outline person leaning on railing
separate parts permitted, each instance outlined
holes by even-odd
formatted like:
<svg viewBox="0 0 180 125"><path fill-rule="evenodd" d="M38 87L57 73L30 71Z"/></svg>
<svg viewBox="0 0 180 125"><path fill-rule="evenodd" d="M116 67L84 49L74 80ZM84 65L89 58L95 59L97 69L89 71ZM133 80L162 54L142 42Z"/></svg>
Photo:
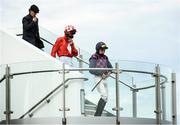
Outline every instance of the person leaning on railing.
<svg viewBox="0 0 180 125"><path fill-rule="evenodd" d="M71 66L73 66L72 61L72 57L74 56L78 56L78 51L75 46L74 43L73 38L76 32L76 29L73 27L75 26L69 25L65 27L64 34L66 34L62 37L57 38L57 39L54 45L53 46L51 53L51 56L56 57L56 53L59 57L60 61L62 61L62 62Z"/></svg>
<svg viewBox="0 0 180 125"><path fill-rule="evenodd" d="M98 92L100 93L101 97L99 100L94 116L101 116L102 113L107 102L108 98L108 92L107 81L107 77L110 75L111 71L99 70L90 70L90 73L94 75L95 75L95 82L96 84L99 83L97 87ZM90 63L89 67L92 68L112 68L112 66L108 58L105 54L105 50L108 49L108 48L104 42L100 42L96 44L96 53L91 56L89 60Z"/></svg>

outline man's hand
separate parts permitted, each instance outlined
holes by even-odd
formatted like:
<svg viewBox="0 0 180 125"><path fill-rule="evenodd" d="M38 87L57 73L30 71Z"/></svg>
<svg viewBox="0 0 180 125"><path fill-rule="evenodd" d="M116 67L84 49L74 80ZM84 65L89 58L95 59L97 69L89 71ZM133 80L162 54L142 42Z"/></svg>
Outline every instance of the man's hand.
<svg viewBox="0 0 180 125"><path fill-rule="evenodd" d="M35 18L34 16L33 21L36 22L37 20L36 16Z"/></svg>
<svg viewBox="0 0 180 125"><path fill-rule="evenodd" d="M72 45L73 43L73 41L71 41L70 40L69 45Z"/></svg>
<svg viewBox="0 0 180 125"><path fill-rule="evenodd" d="M108 76L112 73L110 72L109 72L106 74L103 73L102 75L102 79L106 79L108 77L110 77Z"/></svg>
<svg viewBox="0 0 180 125"><path fill-rule="evenodd" d="M72 39L68 39L69 45L72 45L73 44L73 40Z"/></svg>

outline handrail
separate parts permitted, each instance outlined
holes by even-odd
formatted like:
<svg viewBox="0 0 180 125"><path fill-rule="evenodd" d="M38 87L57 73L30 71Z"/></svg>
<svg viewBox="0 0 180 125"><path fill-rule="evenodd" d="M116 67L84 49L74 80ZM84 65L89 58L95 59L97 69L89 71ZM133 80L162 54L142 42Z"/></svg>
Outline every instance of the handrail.
<svg viewBox="0 0 180 125"><path fill-rule="evenodd" d="M5 81L5 75L0 79L0 84L4 79Z"/></svg>
<svg viewBox="0 0 180 125"><path fill-rule="evenodd" d="M16 34L16 36L22 36L24 34Z"/></svg>
<svg viewBox="0 0 180 125"><path fill-rule="evenodd" d="M155 73L151 72L142 71L132 70L120 70L123 72L130 72L139 73L153 75L157 75ZM155 87L155 85L152 85L150 86L138 88L134 88L133 86L133 89L137 91L151 88ZM160 84L161 85L167 82L168 81L167 77L163 76L165 75L160 75L161 78L164 78L164 82L163 80Z"/></svg>
<svg viewBox="0 0 180 125"><path fill-rule="evenodd" d="M11 74L11 76L20 75L27 74L36 73L51 72L57 72L61 70L45 70L43 71L35 71L27 72L17 73ZM151 88L156 86L154 85L146 87L136 88L132 87L124 82L120 80L119 81L119 82L132 89L139 90L140 90ZM155 73L149 72L140 71L134 70L120 70L123 72L131 72L138 73L149 74L153 75ZM161 77L165 79L161 84L166 83L167 82L167 78L165 76L161 75ZM4 77L0 80L0 84L5 78L5 76L3 76ZM114 79L115 79L115 77L111 75L109 76ZM94 68L90 69L93 70L93 69ZM69 70L71 69L66 69ZM97 68L96 70L98 70Z"/></svg>
<svg viewBox="0 0 180 125"><path fill-rule="evenodd" d="M41 39L49 44L53 46L53 44L47 40L41 37L39 38Z"/></svg>
<svg viewBox="0 0 180 125"><path fill-rule="evenodd" d="M39 38L41 39L49 44L53 46L53 44L47 40L41 37ZM16 36L22 36L24 34L16 34Z"/></svg>
<svg viewBox="0 0 180 125"><path fill-rule="evenodd" d="M112 68L72 68L70 69L64 69L67 71L79 71L94 70L116 70ZM138 73L147 74L151 75L156 76L156 73L150 72L141 71L135 70L125 70L121 69L118 71L122 73L123 72L131 72ZM135 88L130 86L123 82L119 80L119 82L120 82L126 86L132 89L137 90L139 89L137 88ZM164 78L164 81L159 84L162 84L167 82L167 78L163 75L160 75L161 78ZM148 86L147 88L155 87L153 86L155 85L151 86ZM115 77L113 76L109 76L111 77L115 79ZM144 88L139 88L142 90ZM62 69L58 70L61 71L62 71ZM144 89L145 88L146 88L145 86Z"/></svg>
<svg viewBox="0 0 180 125"><path fill-rule="evenodd" d="M60 85L59 85L50 92L43 98L33 106L25 113L21 116L18 118L21 119L23 118L28 114L38 106L50 96L56 92L63 84L62 82ZM80 79L89 80L86 78L69 78L65 80L65 83L69 81L70 80Z"/></svg>
<svg viewBox="0 0 180 125"><path fill-rule="evenodd" d="M14 73L10 75L12 76L20 75L29 74L39 73L52 72L58 72L60 70L41 70L37 71L32 71L28 72Z"/></svg>
<svg viewBox="0 0 180 125"><path fill-rule="evenodd" d="M133 89L136 91L152 88L156 86L155 85L152 85L150 86L138 88ZM167 77L166 77L162 75L159 76L163 78L166 79L159 84L161 85L167 82L168 81Z"/></svg>
<svg viewBox="0 0 180 125"><path fill-rule="evenodd" d="M77 56L76 58L75 56L76 59L81 61L84 62L84 63L89 65L90 64L81 58Z"/></svg>

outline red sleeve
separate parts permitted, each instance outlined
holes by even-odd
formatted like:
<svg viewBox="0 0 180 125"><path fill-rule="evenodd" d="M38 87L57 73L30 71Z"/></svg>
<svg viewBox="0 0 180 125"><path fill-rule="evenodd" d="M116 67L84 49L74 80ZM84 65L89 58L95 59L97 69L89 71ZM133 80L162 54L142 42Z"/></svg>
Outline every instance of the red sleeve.
<svg viewBox="0 0 180 125"><path fill-rule="evenodd" d="M58 38L53 46L52 50L51 51L51 56L56 57L56 53L57 53L60 46L61 46L62 40L59 38Z"/></svg>
<svg viewBox="0 0 180 125"><path fill-rule="evenodd" d="M78 51L75 47L74 42L71 46L72 50L71 48L71 54L74 56L78 56Z"/></svg>

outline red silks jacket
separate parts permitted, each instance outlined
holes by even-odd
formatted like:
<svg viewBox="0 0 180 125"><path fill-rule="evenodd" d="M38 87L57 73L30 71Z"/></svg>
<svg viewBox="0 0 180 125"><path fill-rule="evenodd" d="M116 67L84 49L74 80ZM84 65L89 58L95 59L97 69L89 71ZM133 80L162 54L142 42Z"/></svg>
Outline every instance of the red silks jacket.
<svg viewBox="0 0 180 125"><path fill-rule="evenodd" d="M62 56L66 56L71 57L79 55L78 54L78 52L76 48L75 47L74 43L73 43L69 46L71 46L71 51L70 53L67 47L68 47L68 41L65 35L64 37L60 37L58 38L53 46L51 53L51 56L56 57L56 52L59 57Z"/></svg>

